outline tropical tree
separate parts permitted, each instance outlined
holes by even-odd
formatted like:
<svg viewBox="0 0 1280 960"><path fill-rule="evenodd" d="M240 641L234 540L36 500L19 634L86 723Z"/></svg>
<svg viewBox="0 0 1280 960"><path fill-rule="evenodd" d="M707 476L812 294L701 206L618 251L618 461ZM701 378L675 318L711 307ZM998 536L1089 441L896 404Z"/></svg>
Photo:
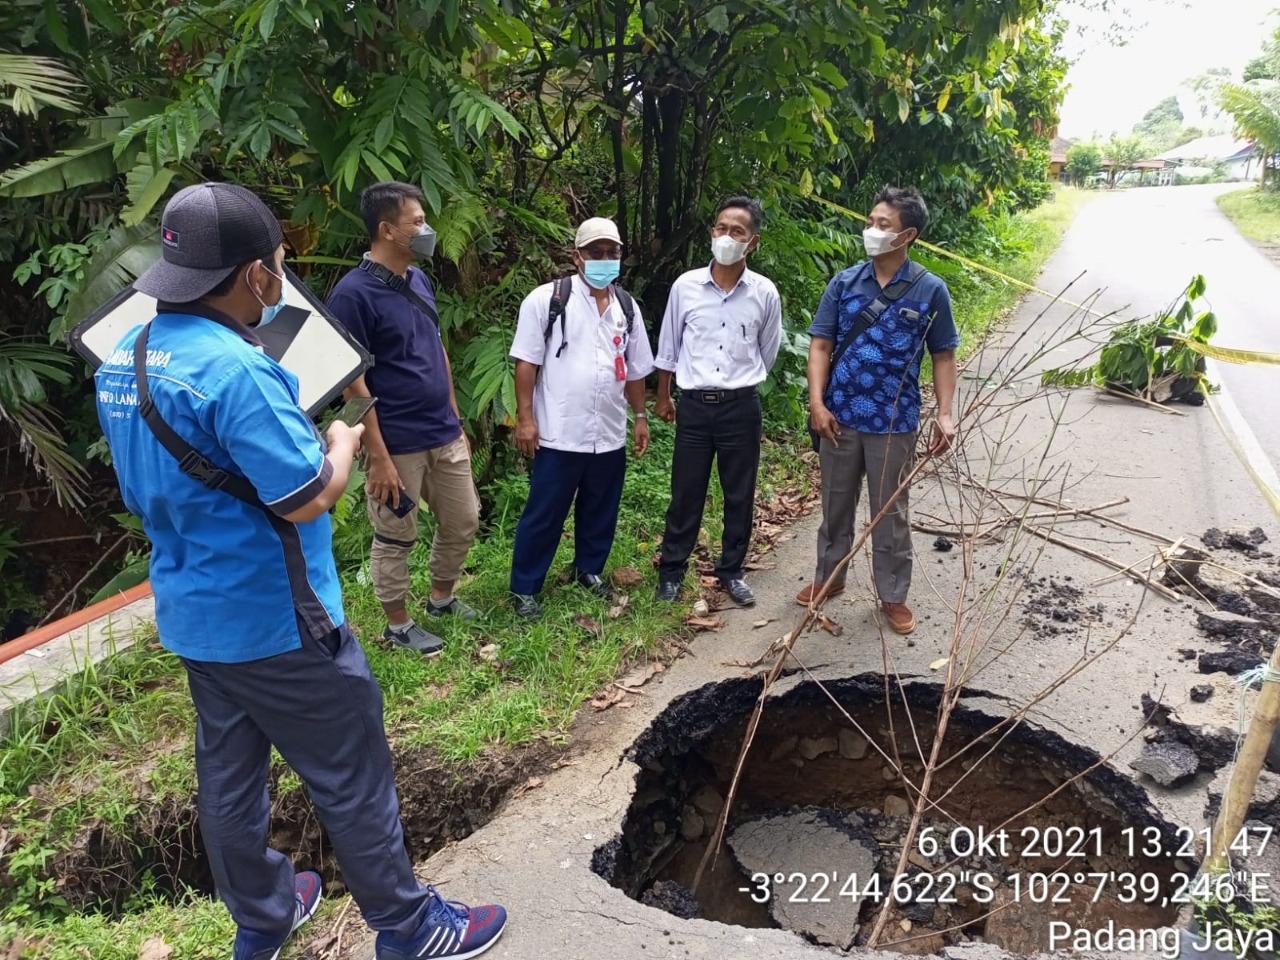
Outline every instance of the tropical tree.
<svg viewBox="0 0 1280 960"><path fill-rule="evenodd" d="M1066 156L1066 168L1072 179L1078 185L1082 185L1101 170L1103 157L1101 147L1093 143L1080 143L1072 145L1068 150Z"/></svg>
<svg viewBox="0 0 1280 960"><path fill-rule="evenodd" d="M1109 182L1113 187L1124 172L1133 168L1134 164L1146 155L1146 144L1142 137L1134 135L1126 137L1114 137L1106 146L1104 151L1106 159L1110 161Z"/></svg>
<svg viewBox="0 0 1280 960"><path fill-rule="evenodd" d="M1266 188L1270 182L1275 180L1274 173L1280 153L1280 81L1260 79L1241 84L1224 84L1219 91L1220 102L1224 110L1231 115L1240 134L1254 140L1263 164L1262 186ZM1271 182L1271 188L1280 188L1280 183Z"/></svg>

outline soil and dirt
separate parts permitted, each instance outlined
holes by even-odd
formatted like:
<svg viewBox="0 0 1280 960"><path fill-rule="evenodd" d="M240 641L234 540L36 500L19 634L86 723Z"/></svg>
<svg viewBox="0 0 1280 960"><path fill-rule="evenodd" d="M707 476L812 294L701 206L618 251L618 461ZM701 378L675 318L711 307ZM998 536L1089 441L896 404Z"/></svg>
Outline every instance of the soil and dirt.
<svg viewBox="0 0 1280 960"><path fill-rule="evenodd" d="M160 751L135 771L135 809L122 825L110 826L97 817L80 823L70 842L49 864L50 874L57 877L61 894L73 909L119 911L144 885L144 877L152 877L157 894L194 892L212 896L213 885L198 827L195 797L153 799L144 774L163 757ZM496 748L468 765L442 762L432 749L392 747L406 844L415 860L424 859L445 845L465 837L486 824L503 800L535 782L534 774L552 769L566 754L566 746L542 741L516 748ZM281 789L278 767L272 783L271 846L288 852L299 868L320 871L330 892L342 891L341 877L311 802L301 788ZM64 794L55 799L49 791L33 786L32 797L51 806L33 816L54 815L54 806L66 808L72 801ZM172 750L190 751L190 742L178 741L167 745ZM6 877L0 869L0 888Z"/></svg>
<svg viewBox="0 0 1280 960"><path fill-rule="evenodd" d="M888 891L909 813L908 791L885 754L901 757L906 776L919 782L919 749L929 750L939 689L921 684L910 686L910 716L899 696L887 714L883 676L865 675L826 684L874 743L850 727L813 683L805 683L771 704L753 745L728 824L726 847L693 894L694 874L723 808L750 708L760 689L756 680L728 681L696 691L672 703L634 746L631 757L643 768L621 837L596 850L594 871L635 899L661 908L671 901L687 912L691 898L703 918L749 927L783 926L817 943L845 949L865 938L876 903L851 911L855 895L837 896L850 873L860 873L855 889L863 891L873 874ZM989 850L958 859L943 855L911 850L909 872L917 886L957 884L954 899L923 895L896 906L893 921L901 952L928 953L978 936L1018 954L1046 948L1046 905L1020 901L1001 911L999 921L984 918L992 906L975 901L975 873L989 873L994 891L1016 874L1049 873L1068 861L1030 857L1021 829L1060 830L1100 828L1104 846L1087 858L1088 870L1154 872L1167 881L1175 861L1132 859L1120 848L1121 826L1155 826L1172 838L1174 827L1156 816L1142 790L1104 765L1006 828L1014 839L1002 857ZM1098 759L1096 753L1024 724L984 759L985 749L973 749L940 772L934 796L955 788L943 806L957 821L929 814L923 823L941 837L997 828ZM1137 928L1171 923L1173 910L1124 906L1105 897L1092 906L1091 923L1106 917ZM949 754L982 737L1000 718L962 706L948 731ZM815 885L810 876L837 873L829 895L842 908L790 902L797 886ZM772 897L766 905L751 898L761 875L774 873ZM1072 904L1089 903L1090 896L1069 895Z"/></svg>

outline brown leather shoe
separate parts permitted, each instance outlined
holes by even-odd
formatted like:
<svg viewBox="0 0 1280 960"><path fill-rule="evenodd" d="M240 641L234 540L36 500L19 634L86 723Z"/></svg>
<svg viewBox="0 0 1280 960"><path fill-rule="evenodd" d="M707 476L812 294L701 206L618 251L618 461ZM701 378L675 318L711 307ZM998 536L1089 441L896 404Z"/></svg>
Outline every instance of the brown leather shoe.
<svg viewBox="0 0 1280 960"><path fill-rule="evenodd" d="M897 633L905 635L910 633L916 628L916 619L910 608L904 603L882 602L882 610L891 629Z"/></svg>
<svg viewBox="0 0 1280 960"><path fill-rule="evenodd" d="M804 587L796 594L795 599L797 603L804 606L808 606L821 590L822 583L814 582ZM833 597L845 591L845 584L834 584L827 593L826 598Z"/></svg>

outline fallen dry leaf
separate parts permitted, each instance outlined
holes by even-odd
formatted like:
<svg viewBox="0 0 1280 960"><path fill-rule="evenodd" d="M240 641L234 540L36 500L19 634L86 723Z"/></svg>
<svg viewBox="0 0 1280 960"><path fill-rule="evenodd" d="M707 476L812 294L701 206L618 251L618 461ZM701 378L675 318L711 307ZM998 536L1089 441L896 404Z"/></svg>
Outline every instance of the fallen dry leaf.
<svg viewBox="0 0 1280 960"><path fill-rule="evenodd" d="M625 693L613 684L609 684L590 701L591 706L598 711L604 711L620 703L625 698Z"/></svg>
<svg viewBox="0 0 1280 960"><path fill-rule="evenodd" d="M621 615L628 605L629 597L624 595L620 599L618 604L610 608L608 616L612 619L616 619Z"/></svg>
<svg viewBox="0 0 1280 960"><path fill-rule="evenodd" d="M173 948L164 941L163 937L156 936L149 939L141 945L138 955L138 960L168 960L173 952Z"/></svg>
<svg viewBox="0 0 1280 960"><path fill-rule="evenodd" d="M753 628L761 628L775 621L774 618L766 618L755 621L753 624Z"/></svg>
<svg viewBox="0 0 1280 960"><path fill-rule="evenodd" d="M755 571L764 571L776 569L777 564L772 562L748 562L744 564L744 570Z"/></svg>
<svg viewBox="0 0 1280 960"><path fill-rule="evenodd" d="M512 797L518 797L532 790L543 786L543 778L534 776L536 777L531 777L513 791Z"/></svg>
<svg viewBox="0 0 1280 960"><path fill-rule="evenodd" d="M691 616L683 620L685 624L700 630L719 630L725 625L725 621L719 617L701 616Z"/></svg>
<svg viewBox="0 0 1280 960"><path fill-rule="evenodd" d="M579 613L574 618L574 623L591 633L598 638L602 637L603 629L597 621L587 615Z"/></svg>
<svg viewBox="0 0 1280 960"><path fill-rule="evenodd" d="M626 589L635 588L643 585L643 574L634 567L622 567L612 571L610 579L614 586Z"/></svg>
<svg viewBox="0 0 1280 960"><path fill-rule="evenodd" d="M634 692L658 674L665 671L665 665L660 662L653 662L634 670L626 676L617 681L617 686L629 692Z"/></svg>
<svg viewBox="0 0 1280 960"><path fill-rule="evenodd" d="M943 657L931 663L928 667L932 670L937 670L949 663L949 657Z"/></svg>

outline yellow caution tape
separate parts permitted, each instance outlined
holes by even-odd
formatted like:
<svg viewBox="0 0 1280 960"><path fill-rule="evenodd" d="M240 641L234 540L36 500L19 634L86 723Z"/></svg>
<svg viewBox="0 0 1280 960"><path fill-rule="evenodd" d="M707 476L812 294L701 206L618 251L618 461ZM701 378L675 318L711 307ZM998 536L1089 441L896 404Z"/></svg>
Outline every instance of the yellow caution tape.
<svg viewBox="0 0 1280 960"><path fill-rule="evenodd" d="M956 261L1031 292L1099 317L1109 315L1090 307L1067 299L1026 282L1010 276L981 263L917 238L915 243L936 254ZM1280 365L1280 354L1213 346L1182 338L1175 338L1181 340L1193 351L1221 361L1244 365L1255 364ZM869 218L834 202L815 195L811 198L852 219L865 221Z"/></svg>
<svg viewBox="0 0 1280 960"><path fill-rule="evenodd" d="M1196 341L1181 337L1174 337L1194 352L1221 361L1245 365L1255 364L1280 365L1280 354L1221 347Z"/></svg>

